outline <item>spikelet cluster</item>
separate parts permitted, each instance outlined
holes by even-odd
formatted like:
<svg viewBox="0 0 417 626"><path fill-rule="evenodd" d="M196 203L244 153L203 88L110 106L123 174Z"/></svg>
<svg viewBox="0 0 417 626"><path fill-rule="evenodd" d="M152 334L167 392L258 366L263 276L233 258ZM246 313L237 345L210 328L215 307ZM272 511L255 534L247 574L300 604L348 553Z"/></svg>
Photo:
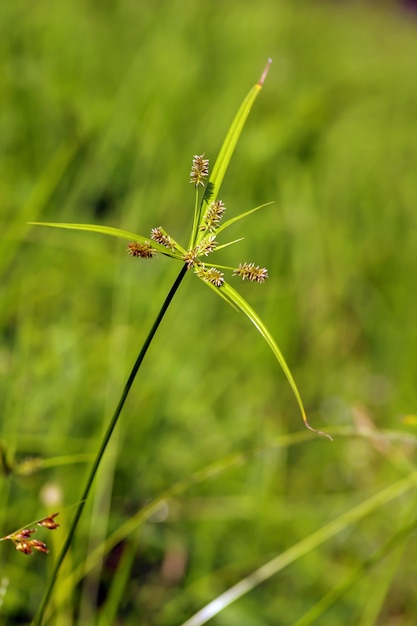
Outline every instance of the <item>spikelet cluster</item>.
<svg viewBox="0 0 417 626"><path fill-rule="evenodd" d="M209 160L204 158L204 154L201 155L195 155L193 159L192 166L190 174L190 183L194 184L196 188L200 185L205 186L205 180L208 176L209 172Z"/></svg>
<svg viewBox="0 0 417 626"><path fill-rule="evenodd" d="M205 281L210 283L217 287L221 287L224 283L224 275L221 271L214 267L206 268L203 263L195 268L195 273L197 276Z"/></svg>
<svg viewBox="0 0 417 626"><path fill-rule="evenodd" d="M176 249L175 248L175 244L172 238L166 233L165 233L161 227L151 229L151 239L156 242L163 246L172 250Z"/></svg>
<svg viewBox="0 0 417 626"><path fill-rule="evenodd" d="M202 239L200 243L198 244L197 249L197 256L203 255L206 256L213 252L216 247L218 243L215 239L215 234L210 234Z"/></svg>
<svg viewBox="0 0 417 626"><path fill-rule="evenodd" d="M128 252L132 257L151 258L156 255L156 251L152 247L150 242L146 241L145 243L135 242L130 242L128 245Z"/></svg>
<svg viewBox="0 0 417 626"><path fill-rule="evenodd" d="M187 264L187 268L189 269L194 266L195 263L197 259L198 249L198 245L197 247L185 253L183 257L184 262Z"/></svg>
<svg viewBox="0 0 417 626"><path fill-rule="evenodd" d="M131 256L145 258L151 258L156 255L156 251L151 242L155 242L174 252L179 252L188 269L193 268L198 277L218 287L222 287L224 283L224 273L215 267L206 267L201 258L212 253L218 245L216 234L220 227L226 208L222 200L214 200L209 204L204 213L199 226L202 238L197 245L185 252L176 243L161 226L151 229L150 241L129 243L128 251ZM238 276L243 280L247 280L252 282L263 283L268 277L268 270L252 263L240 263L238 268L233 270L233 276ZM200 185L204 187L209 174L209 160L204 158L204 153L193 157L190 175L190 183L194 184L196 188Z"/></svg>
<svg viewBox="0 0 417 626"><path fill-rule="evenodd" d="M189 270L195 263L200 255L208 256L216 247L218 243L215 239L215 235L211 234L203 238L201 242L194 248L190 250L183 255L183 258L187 265Z"/></svg>
<svg viewBox="0 0 417 626"><path fill-rule="evenodd" d="M240 276L244 280L248 280L254 282L263 283L268 277L268 272L266 268L262 268L257 266L253 263L246 263L240 264L238 268L234 270L233 275L236 276Z"/></svg>
<svg viewBox="0 0 417 626"><path fill-rule="evenodd" d="M10 540L14 544L16 549L26 555L31 555L34 550L45 553L49 552L46 543L31 538L31 535L36 532L36 528L23 528L2 538L2 540ZM59 524L54 520L58 513L49 515L45 518L37 522L38 525L49 530L53 530L59 527Z"/></svg>
<svg viewBox="0 0 417 626"><path fill-rule="evenodd" d="M211 202L206 211L203 217L203 222L200 227L201 231L208 231L212 232L217 229L225 212L226 208L221 200Z"/></svg>

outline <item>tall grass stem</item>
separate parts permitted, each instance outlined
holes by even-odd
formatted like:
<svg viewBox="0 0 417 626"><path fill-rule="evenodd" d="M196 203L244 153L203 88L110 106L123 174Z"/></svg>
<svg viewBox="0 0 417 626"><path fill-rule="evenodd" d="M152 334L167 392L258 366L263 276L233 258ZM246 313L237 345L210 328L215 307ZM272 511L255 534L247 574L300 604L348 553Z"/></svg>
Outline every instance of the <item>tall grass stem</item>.
<svg viewBox="0 0 417 626"><path fill-rule="evenodd" d="M187 271L187 266L184 265L175 280L144 342L135 362L126 383L116 408L107 428L102 440L94 462L89 473L84 490L79 503L66 539L57 560L37 613L33 622L33 626L41 626L43 621L43 617L48 604L61 566L69 549L93 483L104 454L118 421L124 405L140 367L156 332L169 306Z"/></svg>

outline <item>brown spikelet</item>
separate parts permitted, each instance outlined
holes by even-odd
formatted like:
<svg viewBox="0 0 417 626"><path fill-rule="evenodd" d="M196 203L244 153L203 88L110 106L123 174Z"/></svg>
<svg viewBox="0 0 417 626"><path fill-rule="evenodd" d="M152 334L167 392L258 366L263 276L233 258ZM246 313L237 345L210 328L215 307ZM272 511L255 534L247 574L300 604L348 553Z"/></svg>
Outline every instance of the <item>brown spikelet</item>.
<svg viewBox="0 0 417 626"><path fill-rule="evenodd" d="M50 530L54 530L60 526L54 519L60 513L55 513L49 515L45 518L36 523L40 526L44 527Z"/></svg>
<svg viewBox="0 0 417 626"><path fill-rule="evenodd" d="M37 530L33 528L26 528L15 532L3 538L3 540L7 539L13 542L17 551L19 551L27 555L31 555L34 549L35 550L45 553L48 553L49 551L46 544L43 542L35 539L31 539L31 535Z"/></svg>
<svg viewBox="0 0 417 626"><path fill-rule="evenodd" d="M45 543L34 539L35 540L31 540L30 545L30 547L38 551L45 553L49 553L49 551Z"/></svg>
<svg viewBox="0 0 417 626"><path fill-rule="evenodd" d="M132 257L151 258L156 255L156 251L152 247L150 242L146 241L145 243L136 242L132 242L128 244L128 252Z"/></svg>

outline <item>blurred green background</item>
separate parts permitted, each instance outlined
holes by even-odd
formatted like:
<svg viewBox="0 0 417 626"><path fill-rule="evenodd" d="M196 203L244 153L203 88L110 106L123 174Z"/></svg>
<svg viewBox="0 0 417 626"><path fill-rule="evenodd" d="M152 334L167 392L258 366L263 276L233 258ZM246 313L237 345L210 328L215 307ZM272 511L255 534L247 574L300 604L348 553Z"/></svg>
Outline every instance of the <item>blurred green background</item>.
<svg viewBox="0 0 417 626"><path fill-rule="evenodd" d="M51 623L176 625L264 563L372 495L411 473L415 466L417 353L416 292L417 260L417 15L396 3L325 2L278 0L193 2L185 0L44 0L34 3L7 0L0 4L0 199L1 245L0 355L1 535L59 509L62 527L47 539L52 554L24 557L6 543L0 545L1 624L27 623L36 610L52 563L67 530L88 467L139 348L180 266L169 260L137 261L127 256L125 242L95 235L29 227L27 221L93 222L145 234L159 224L186 246L191 226L194 196L188 181L192 155L204 153L213 163L235 111L271 56L274 64L241 138L220 195L230 216L271 200L275 203L234 226L232 238L247 237L222 256L225 263L253 262L268 267L270 278L264 286L243 283L239 288L270 329L284 353L303 396L312 424L334 434L335 443L305 433L291 390L269 350L253 327L190 275L180 289L148 355L128 401L65 567L67 575L100 542L149 502L211 463L219 463L220 472L183 490L107 555L102 567L75 586ZM408 494L349 527L221 612L210 623L229 626L291 625L411 519L414 495ZM319 624L416 624L417 544L412 534L319 617ZM360 429L395 431L397 440L358 436ZM111 592L117 599L114 617L109 620ZM246 456L234 465L227 455L241 452Z"/></svg>

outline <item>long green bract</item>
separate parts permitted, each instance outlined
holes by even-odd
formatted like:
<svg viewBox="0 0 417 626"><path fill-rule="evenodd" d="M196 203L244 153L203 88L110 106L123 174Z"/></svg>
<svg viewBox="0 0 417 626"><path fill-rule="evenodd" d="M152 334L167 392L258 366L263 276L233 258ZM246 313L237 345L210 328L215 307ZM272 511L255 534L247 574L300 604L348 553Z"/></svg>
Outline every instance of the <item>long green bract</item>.
<svg viewBox="0 0 417 626"><path fill-rule="evenodd" d="M232 287L228 283L224 283L220 288L214 288L217 294L227 301L230 304L244 313L249 319L264 339L272 351L283 371L289 383L298 404L305 426L309 429L331 439L329 435L315 429L309 424L303 402L298 388L285 359L281 351L273 337L258 315L242 296ZM210 287L214 286L206 282Z"/></svg>
<svg viewBox="0 0 417 626"><path fill-rule="evenodd" d="M260 80L253 86L243 101L234 118L223 143L216 160L200 205L197 210L198 214L194 222L194 231L191 239L193 245L189 247L194 247L202 237L199 228L201 224L205 206L211 202L216 200L224 177L236 146L252 106L256 99L263 85L264 80L270 64L269 60Z"/></svg>
<svg viewBox="0 0 417 626"><path fill-rule="evenodd" d="M113 227L90 224L64 223L45 222L29 222L29 224L40 226L44 226L65 229L85 231L94 232L100 234L104 234L132 241L143 243L149 242L150 238L145 237L136 233ZM181 259L181 256L159 244L153 241L152 242L152 248L161 253L172 258Z"/></svg>
<svg viewBox="0 0 417 626"><path fill-rule="evenodd" d="M226 221L216 229L216 234L218 234L233 224L248 216L264 207L271 205L274 202L268 202L251 209L240 214Z"/></svg>

